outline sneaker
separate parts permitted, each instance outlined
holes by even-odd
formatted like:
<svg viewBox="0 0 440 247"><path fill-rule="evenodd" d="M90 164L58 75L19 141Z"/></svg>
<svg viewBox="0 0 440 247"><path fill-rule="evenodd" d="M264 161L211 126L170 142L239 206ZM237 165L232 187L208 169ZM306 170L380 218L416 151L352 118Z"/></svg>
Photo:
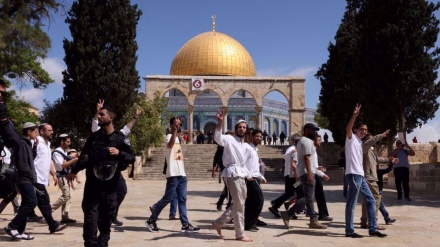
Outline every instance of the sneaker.
<svg viewBox="0 0 440 247"><path fill-rule="evenodd" d="M259 230L260 229L255 226L251 226L253 227L245 228L245 231L258 232Z"/></svg>
<svg viewBox="0 0 440 247"><path fill-rule="evenodd" d="M112 224L119 226L123 226L123 222L119 220L116 218L112 220Z"/></svg>
<svg viewBox="0 0 440 247"><path fill-rule="evenodd" d="M327 229L327 226L324 225L317 221L310 221L309 228L314 229Z"/></svg>
<svg viewBox="0 0 440 247"><path fill-rule="evenodd" d="M280 218L281 217L278 210L273 207L270 207L268 208L269 210L275 217Z"/></svg>
<svg viewBox="0 0 440 247"><path fill-rule="evenodd" d="M201 229L200 228L192 226L191 224L187 224L186 226L182 226L181 231L182 232L197 232Z"/></svg>
<svg viewBox="0 0 440 247"><path fill-rule="evenodd" d="M374 231L376 232L370 232L369 234L370 236L385 237L388 235L386 234L384 234L378 231Z"/></svg>
<svg viewBox="0 0 440 247"><path fill-rule="evenodd" d="M169 216L169 220L179 220L179 217L173 216Z"/></svg>
<svg viewBox="0 0 440 247"><path fill-rule="evenodd" d="M67 229L67 225L65 224L59 224L57 228L50 230L50 234L54 234L53 233L61 231L65 229L66 227Z"/></svg>
<svg viewBox="0 0 440 247"><path fill-rule="evenodd" d="M157 226L156 221L152 221L148 220L149 221L145 221L145 223L147 227L148 231L157 233L160 232L159 228Z"/></svg>
<svg viewBox="0 0 440 247"><path fill-rule="evenodd" d="M386 219L386 224L389 225L390 225L395 222L396 222L396 219L392 218L391 218L387 220Z"/></svg>
<svg viewBox="0 0 440 247"><path fill-rule="evenodd" d="M34 238L34 237L25 232L22 232L24 233L18 235L17 238L23 240L33 240Z"/></svg>
<svg viewBox="0 0 440 247"><path fill-rule="evenodd" d="M19 239L20 234L19 233L16 229L12 229L7 226L8 227L4 227L4 231L10 236L11 236L12 240L19 240L20 238Z"/></svg>
<svg viewBox="0 0 440 247"><path fill-rule="evenodd" d="M328 216L324 216L326 217L319 217L318 220L321 221L333 221L333 218Z"/></svg>
<svg viewBox="0 0 440 247"><path fill-rule="evenodd" d="M284 226L285 224L286 229L289 229L290 225L289 227L290 216L289 216L287 211L281 211L280 213L283 220Z"/></svg>
<svg viewBox="0 0 440 247"><path fill-rule="evenodd" d="M356 238L363 238L363 236L359 234L355 233L351 233L353 234L348 234L344 235L347 237Z"/></svg>

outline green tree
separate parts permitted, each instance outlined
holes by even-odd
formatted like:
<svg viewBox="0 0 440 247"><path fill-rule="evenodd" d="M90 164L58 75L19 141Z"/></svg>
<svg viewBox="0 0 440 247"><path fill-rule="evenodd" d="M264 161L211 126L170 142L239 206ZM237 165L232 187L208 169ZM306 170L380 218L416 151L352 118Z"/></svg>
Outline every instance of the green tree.
<svg viewBox="0 0 440 247"><path fill-rule="evenodd" d="M46 55L50 46L50 40L48 36L42 29L43 21L50 18L50 12L57 10L60 5L54 0L31 0L27 1L21 0L0 0L0 75L14 80L23 86L30 82L35 88L45 88L49 83L53 82L49 75L41 66L40 62Z"/></svg>
<svg viewBox="0 0 440 247"><path fill-rule="evenodd" d="M137 154L141 154L145 150L149 148L162 145L164 141L164 127L161 123L161 118L168 103L168 99L164 98L157 92L152 100L146 99L145 95L139 94L136 99L136 102L128 113L124 117L122 121L125 123L129 122L134 114L137 107L140 106L142 110L142 113L133 128L129 138L133 149Z"/></svg>
<svg viewBox="0 0 440 247"><path fill-rule="evenodd" d="M336 43L329 46L330 55L327 63L322 65L316 76L320 79L322 86L320 100L322 107L320 113L329 120L330 129L338 143L343 143L345 136L345 126L350 116L355 103L359 102L362 106L361 120L366 120L372 133L378 133L386 129L392 129L388 139L390 144L394 135L398 131L410 132L415 128L425 123L433 117L439 106L437 98L440 94L440 88L436 82L439 63L439 48L435 46L439 31L439 20L433 15L440 7L439 3L435 4L422 0L391 0L387 1L373 0L348 0L344 17L335 38Z"/></svg>
<svg viewBox="0 0 440 247"><path fill-rule="evenodd" d="M91 119L96 109L96 103L98 99L104 99L107 106L111 106L119 116L123 116L133 104L137 95L136 90L140 84L140 79L135 68L137 59L136 52L138 47L136 41L136 26L142 12L137 9L137 5L131 5L129 0L80 0L74 2L69 12L66 21L69 25L73 40L64 39L65 60L67 68L63 73L64 92L61 104L66 107L73 125L77 128L79 136L87 136L90 132ZM117 122L118 127L121 122Z"/></svg>

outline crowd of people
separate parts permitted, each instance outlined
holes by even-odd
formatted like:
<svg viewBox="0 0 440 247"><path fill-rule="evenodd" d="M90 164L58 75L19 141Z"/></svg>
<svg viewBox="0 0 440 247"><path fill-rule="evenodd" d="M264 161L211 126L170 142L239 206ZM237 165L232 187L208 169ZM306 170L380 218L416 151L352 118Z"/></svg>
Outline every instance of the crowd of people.
<svg viewBox="0 0 440 247"><path fill-rule="evenodd" d="M118 211L127 193L127 185L121 172L134 162L134 155L127 137L142 111L138 108L129 123L119 130L114 127L115 113L111 108L104 106L104 100L99 100L92 125L92 134L87 140L80 154L75 150L70 148L71 138L68 134L60 134L56 140L59 145L55 150L50 149L54 128L49 124L25 123L21 129L21 138L8 118L6 106L2 102L6 87L0 83L0 133L11 158L3 157L3 163L8 163L17 170L16 186L0 205L0 211L20 193L21 201L19 206L15 204L16 215L3 230L14 240L31 240L35 237L25 231L28 218L36 215L34 210L38 206L51 234L67 229L68 224L77 222L69 214L75 186L81 183L77 174L85 169L86 178L81 206L84 214L83 237L85 246L108 246L112 224L120 226L124 223L118 219ZM263 131L256 129L249 131L247 122L243 119L237 122L233 132L223 133L223 111L217 114L217 127L208 134L208 141L218 145L213 164L212 177L216 177L215 170L220 169L224 188L216 205L217 211L223 211L224 200L228 198L226 209L218 218L213 220L211 224L220 237L224 237L222 229L226 223L234 223L235 239L244 242L252 242L245 232L255 232L267 224L259 218L264 202L264 194L260 183L266 183L264 164L258 155L258 146L263 144L269 136ZM384 227L377 224L377 214L381 212L388 226L397 220L389 216L382 199L383 175L394 168L398 197L410 201L408 181L408 156L415 154L411 147L399 140L396 148L388 158L378 157L373 145L389 134L389 130L375 136L367 132L367 123L355 123L361 109L357 104L346 128L345 157L345 180L348 186L346 191L345 228L346 237L357 238L364 237L354 231L354 213L359 193L363 193L361 227L368 229L369 236L384 237ZM320 128L308 122L303 126L301 134L296 134L287 139L290 144L284 155L284 193L270 202L269 211L276 217L281 219L288 230L290 220L297 219L299 214L303 213L310 218L309 229L327 229L323 221L332 221L327 205L322 181L330 179L319 159L317 150L321 145L321 136L316 133ZM181 145L181 119L175 116L170 119L165 140L165 151L164 173L167 179L163 197L150 207L151 214L145 223L149 232L159 232L158 221L161 211L170 203L170 220L180 220L182 232L198 232L200 228L191 224L188 218L186 205L188 182L185 171L185 160ZM49 183L49 175L60 190L62 195L51 205L46 187ZM60 208L61 221L57 222L51 215ZM279 137L280 145L284 144L286 137L283 131ZM378 169L380 163L385 163L389 166L385 170ZM278 140L274 132L273 142ZM318 207L315 211L315 199ZM282 205L286 210L280 211Z"/></svg>

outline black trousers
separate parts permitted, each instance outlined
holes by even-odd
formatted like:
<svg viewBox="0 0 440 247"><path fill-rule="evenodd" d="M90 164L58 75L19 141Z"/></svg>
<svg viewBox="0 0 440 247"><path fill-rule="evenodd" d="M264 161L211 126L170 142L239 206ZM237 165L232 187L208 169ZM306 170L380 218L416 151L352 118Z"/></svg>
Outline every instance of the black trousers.
<svg viewBox="0 0 440 247"><path fill-rule="evenodd" d="M108 185L104 186L93 183L86 183L83 197L82 206L84 217L83 232L84 246L88 247L95 246L108 246L108 241L110 240L111 224L115 211L118 206L116 185ZM98 229L99 231L99 237L98 234Z"/></svg>
<svg viewBox="0 0 440 247"><path fill-rule="evenodd" d="M405 167L397 167L395 168L394 169L395 181L397 193L398 193L398 198L402 198L402 185L405 198L409 198L409 194L410 190L409 185L409 168Z"/></svg>
<svg viewBox="0 0 440 247"><path fill-rule="evenodd" d="M258 180L257 178L253 178L253 181L247 181L246 179L247 193L247 197L245 203L245 229L247 229L251 227L256 225L259 216L262 210L264 202L264 198L263 193Z"/></svg>
<svg viewBox="0 0 440 247"><path fill-rule="evenodd" d="M323 188L323 184L321 178L317 175L315 173L315 178L316 182L315 187L315 197L318 208L319 213L319 217L324 217L329 216L328 209L326 204L326 200Z"/></svg>
<svg viewBox="0 0 440 247"><path fill-rule="evenodd" d="M54 230L59 227L59 223L54 220L52 216L52 209L51 207L49 195L46 189L46 185L36 183L34 186L36 190L37 204L38 207L43 216L47 223L50 231Z"/></svg>
<svg viewBox="0 0 440 247"><path fill-rule="evenodd" d="M127 187L125 179L121 176L121 178L118 182L117 186L116 187L117 205L117 207L113 216L112 220L116 220L118 216L118 214L119 208L125 198L125 197L127 193Z"/></svg>
<svg viewBox="0 0 440 247"><path fill-rule="evenodd" d="M296 181L295 177L293 177L285 176L285 193L273 201L273 204L275 208L276 209L280 208L281 205L287 200L292 197L295 193L295 189L293 185L294 185Z"/></svg>

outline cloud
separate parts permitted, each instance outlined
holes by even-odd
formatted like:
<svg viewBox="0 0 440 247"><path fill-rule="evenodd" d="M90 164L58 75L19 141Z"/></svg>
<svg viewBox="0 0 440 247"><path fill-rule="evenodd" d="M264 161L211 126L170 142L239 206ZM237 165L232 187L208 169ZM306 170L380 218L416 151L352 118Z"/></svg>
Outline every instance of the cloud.
<svg viewBox="0 0 440 247"><path fill-rule="evenodd" d="M412 133L408 134L406 138L409 143L412 143L412 140L414 136L416 136L419 144L420 143L437 142L440 138L440 123L437 119L437 121L433 121L432 123L428 123L419 128L415 129Z"/></svg>
<svg viewBox="0 0 440 247"><path fill-rule="evenodd" d="M18 89L16 92L18 97L28 102L34 107L39 109L39 110L43 109L44 105L44 103L43 101L45 97L45 94L43 90L36 89L32 88L27 88L29 89L24 89L20 91Z"/></svg>
<svg viewBox="0 0 440 247"><path fill-rule="evenodd" d="M288 73L289 76L300 76L306 78L312 76L316 73L317 69L316 67L300 67Z"/></svg>
<svg viewBox="0 0 440 247"><path fill-rule="evenodd" d="M54 83L59 83L61 84L63 78L62 73L66 68L66 66L63 60L58 58L46 58L40 61L43 67L47 72L48 72L50 76L54 81Z"/></svg>

